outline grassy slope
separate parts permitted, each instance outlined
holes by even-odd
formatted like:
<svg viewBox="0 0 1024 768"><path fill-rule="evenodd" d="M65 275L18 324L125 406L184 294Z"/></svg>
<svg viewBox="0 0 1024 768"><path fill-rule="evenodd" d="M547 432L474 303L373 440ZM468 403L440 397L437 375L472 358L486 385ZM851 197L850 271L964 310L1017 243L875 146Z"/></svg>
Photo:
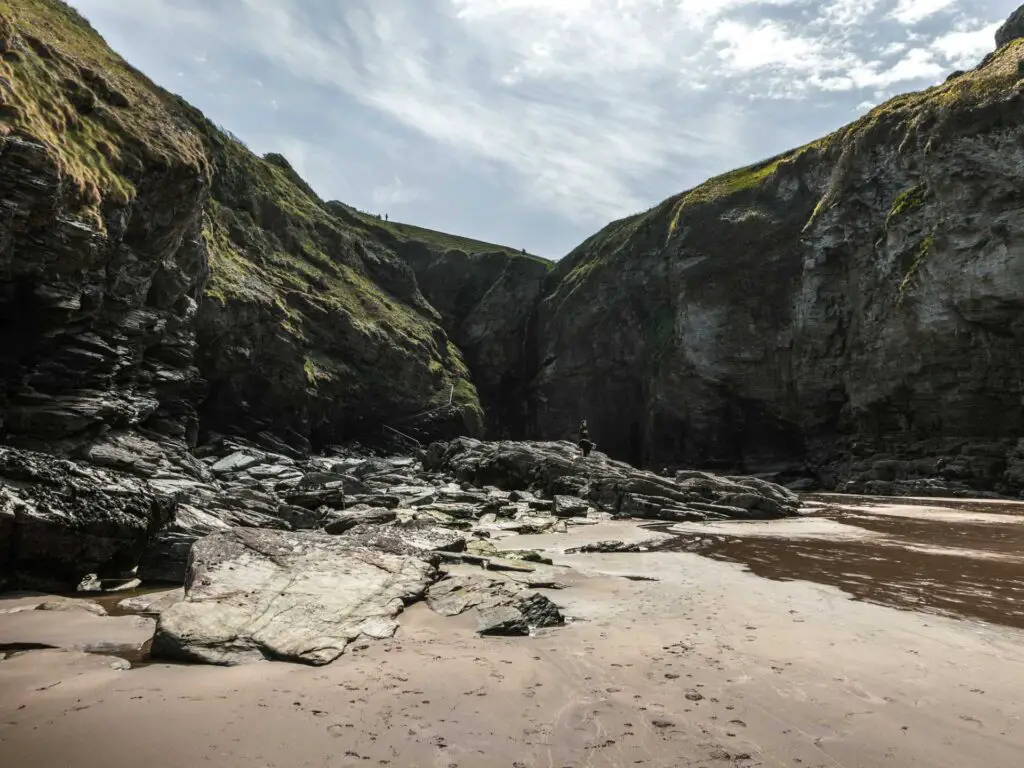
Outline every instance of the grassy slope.
<svg viewBox="0 0 1024 768"><path fill-rule="evenodd" d="M331 201L330 206L340 206L343 211L371 231L385 232L399 241L422 243L434 251L442 253L449 250L460 250L471 256L487 253L502 253L512 256L522 256L541 263L550 264L548 260L513 248L433 230L413 225L379 219L374 215L367 214L343 203Z"/></svg>
<svg viewBox="0 0 1024 768"><path fill-rule="evenodd" d="M68 182L68 203L85 211L97 208L107 199L124 204L135 195L133 179L138 177L146 163L187 164L204 173L209 167L199 136L170 105L170 96L115 54L76 11L56 0L0 0L0 40L3 46L0 121L0 135L21 134L46 144L57 158ZM15 44L14 30L25 44Z"/></svg>
<svg viewBox="0 0 1024 768"><path fill-rule="evenodd" d="M209 249L211 276L206 298L221 302L236 300L275 310L283 332L310 346L302 368L311 387L332 379L346 363L321 354L308 337L307 309L313 304L317 314L343 312L360 333L406 349L407 353L430 355L424 362L435 375L438 398L446 401L450 385L455 385L456 399L477 407L476 395L457 349L438 350L432 342L433 318L391 294L368 274L364 260L367 245L360 230L334 217L278 155L260 159L178 97L163 91L113 52L82 16L58 0L0 0L0 37L2 41L0 135L18 134L47 144L67 182L66 209L102 227L102 210L109 204L131 203L136 181L152 168L187 166L212 177L212 194L206 210L204 233Z"/></svg>

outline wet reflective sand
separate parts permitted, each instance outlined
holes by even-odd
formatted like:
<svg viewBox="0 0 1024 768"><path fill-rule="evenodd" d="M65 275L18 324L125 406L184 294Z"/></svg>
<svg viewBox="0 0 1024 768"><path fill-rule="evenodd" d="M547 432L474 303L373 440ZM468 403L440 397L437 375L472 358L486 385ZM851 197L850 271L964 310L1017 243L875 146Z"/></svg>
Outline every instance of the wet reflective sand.
<svg viewBox="0 0 1024 768"><path fill-rule="evenodd" d="M857 599L889 606L1024 628L1024 503L983 501L878 499L831 495L805 496L807 517L780 522L704 525L660 525L651 527L674 536L653 546L652 550L693 552L713 559L740 563L756 575L775 580L805 580L838 587Z"/></svg>

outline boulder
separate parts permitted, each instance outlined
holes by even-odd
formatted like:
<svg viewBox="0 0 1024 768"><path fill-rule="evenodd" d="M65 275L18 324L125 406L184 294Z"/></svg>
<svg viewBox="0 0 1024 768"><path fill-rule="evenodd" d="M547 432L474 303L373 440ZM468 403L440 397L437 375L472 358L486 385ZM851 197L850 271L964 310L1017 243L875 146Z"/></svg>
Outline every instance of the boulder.
<svg viewBox="0 0 1024 768"><path fill-rule="evenodd" d="M478 615L478 633L486 635L528 635L531 629L564 625L564 617L550 600L539 593L529 592L525 586L507 579L473 575L453 575L435 584L427 592L427 601L432 610L446 616L454 616L475 608Z"/></svg>
<svg viewBox="0 0 1024 768"><path fill-rule="evenodd" d="M145 548L158 529L171 520L176 509L173 501L152 492L144 481L122 473L91 467L45 454L0 447L0 572L14 573L22 583L45 582L50 585L73 588L88 574L97 574L102 578L119 576L137 566Z"/></svg>
<svg viewBox="0 0 1024 768"><path fill-rule="evenodd" d="M342 534L358 525L365 524L383 524L391 522L396 519L397 514L394 510L383 507L366 507L357 509L350 509L342 511L328 510L325 515L326 522L324 529L326 533L334 535Z"/></svg>
<svg viewBox="0 0 1024 768"><path fill-rule="evenodd" d="M560 518L586 517L590 508L589 502L574 496L564 495L555 495L553 501L553 515Z"/></svg>
<svg viewBox="0 0 1024 768"><path fill-rule="evenodd" d="M236 529L204 537L193 546L185 587L185 599L161 613L151 649L154 657L228 665L268 659L323 665L335 660L358 638L384 638L392 636L398 627L396 617L407 603L420 597L437 577L436 560L426 553L415 555L362 546L356 538L315 533L246 529ZM374 543L387 547L386 540Z"/></svg>

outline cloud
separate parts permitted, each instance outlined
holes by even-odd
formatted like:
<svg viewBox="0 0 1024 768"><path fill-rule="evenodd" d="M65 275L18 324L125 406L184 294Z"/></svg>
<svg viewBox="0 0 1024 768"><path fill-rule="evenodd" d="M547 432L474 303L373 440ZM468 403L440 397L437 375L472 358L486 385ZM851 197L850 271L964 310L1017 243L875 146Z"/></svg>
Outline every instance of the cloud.
<svg viewBox="0 0 1024 768"><path fill-rule="evenodd" d="M552 239L569 240L720 172L796 146L839 126L854 111L892 92L929 86L992 49L993 27L1017 5L1017 0L437 0L425 2L402 0L71 0L101 27L124 30L119 42L151 65L185 73L179 82L187 97L203 97L222 123L248 140L258 132L261 148L274 141L302 173L316 179L323 197L359 196L360 205L402 204L410 211L440 211L454 221L519 221L531 232L543 217ZM433 190L440 185L448 191L442 200Z"/></svg>
<svg viewBox="0 0 1024 768"><path fill-rule="evenodd" d="M892 13L893 18L902 24L911 25L916 24L933 15L947 9L956 4L959 0L900 0Z"/></svg>
<svg viewBox="0 0 1024 768"><path fill-rule="evenodd" d="M413 188L407 187L400 178L396 176L390 184L375 187L372 192L372 197L375 203L379 205L389 205L394 206L411 202L419 198L423 194L420 190Z"/></svg>
<svg viewBox="0 0 1024 768"><path fill-rule="evenodd" d="M1001 23L997 22L976 29L954 31L937 38L931 43L931 49L949 61L954 67L965 68L974 65L986 54L994 49L993 39Z"/></svg>

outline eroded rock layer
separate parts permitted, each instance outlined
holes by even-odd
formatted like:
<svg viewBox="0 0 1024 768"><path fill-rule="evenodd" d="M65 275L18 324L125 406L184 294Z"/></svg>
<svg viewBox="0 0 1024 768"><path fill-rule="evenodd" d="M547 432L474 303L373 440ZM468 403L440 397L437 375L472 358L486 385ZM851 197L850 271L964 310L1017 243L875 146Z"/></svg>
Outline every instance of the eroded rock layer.
<svg viewBox="0 0 1024 768"><path fill-rule="evenodd" d="M734 171L605 228L558 264L536 314L535 435L569 436L580 418L589 418L592 438L611 455L647 465L695 465L775 473L788 480L805 477L830 487L870 487L894 494L938 487L1019 493L1022 489L1018 437L1024 433L1024 293L1024 121L1024 50L1018 14L1000 31L1001 48L975 69L928 90L895 98L830 136L758 164Z"/></svg>

